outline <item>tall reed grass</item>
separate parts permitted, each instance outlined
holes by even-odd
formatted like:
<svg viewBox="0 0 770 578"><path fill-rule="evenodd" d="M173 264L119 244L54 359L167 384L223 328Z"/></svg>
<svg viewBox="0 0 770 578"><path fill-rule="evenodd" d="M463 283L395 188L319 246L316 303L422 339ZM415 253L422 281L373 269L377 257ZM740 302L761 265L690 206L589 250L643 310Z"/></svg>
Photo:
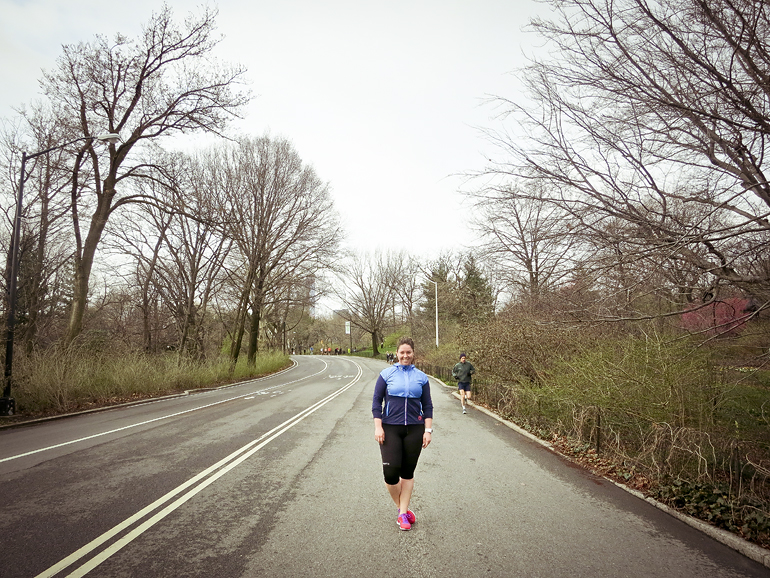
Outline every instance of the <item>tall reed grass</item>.
<svg viewBox="0 0 770 578"><path fill-rule="evenodd" d="M99 352L72 349L68 350L51 350L18 356L15 362L13 393L19 414L42 415L76 410L220 385L275 372L291 364L288 356L273 352L262 353L258 356L255 366L249 367L243 358L234 367L229 359L223 358L201 361L185 358L174 352L153 355L140 352Z"/></svg>

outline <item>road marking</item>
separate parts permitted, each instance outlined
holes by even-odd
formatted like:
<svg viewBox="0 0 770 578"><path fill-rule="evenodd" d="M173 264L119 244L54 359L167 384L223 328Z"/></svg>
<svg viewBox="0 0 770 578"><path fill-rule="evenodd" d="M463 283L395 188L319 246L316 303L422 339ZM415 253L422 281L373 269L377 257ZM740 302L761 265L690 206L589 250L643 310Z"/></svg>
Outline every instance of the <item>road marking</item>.
<svg viewBox="0 0 770 578"><path fill-rule="evenodd" d="M38 574L35 578L51 578L101 546L150 514L183 492L188 491L170 503L69 574L68 577L81 577L88 573L168 515L180 507L201 491L228 472L235 468L275 439L302 421L316 411L349 389L358 382L363 372L361 367L354 362L358 369L358 373L351 381L336 391L302 411L200 473L93 540L42 573Z"/></svg>
<svg viewBox="0 0 770 578"><path fill-rule="evenodd" d="M0 459L0 463L10 461L24 457L70 445L103 436L156 422L225 403L252 395L267 395L269 391L281 387L307 379L323 373L329 365L324 361L324 368L320 371L314 374L300 378L296 380L271 387L255 392L250 392L234 397L182 411L134 424L65 442Z"/></svg>

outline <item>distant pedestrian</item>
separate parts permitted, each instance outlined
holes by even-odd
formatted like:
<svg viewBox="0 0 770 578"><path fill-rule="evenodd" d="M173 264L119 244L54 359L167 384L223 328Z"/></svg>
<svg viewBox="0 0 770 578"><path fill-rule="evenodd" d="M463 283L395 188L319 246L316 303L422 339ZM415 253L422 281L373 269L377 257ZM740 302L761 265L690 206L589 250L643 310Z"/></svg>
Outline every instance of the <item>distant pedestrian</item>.
<svg viewBox="0 0 770 578"><path fill-rule="evenodd" d="M475 372L475 368L471 363L467 361L467 357L465 353L460 353L460 361L454 367L452 371L452 375L454 379L458 380L458 390L460 394L462 409L463 414L467 413L466 408L466 398L469 402L471 398L471 377Z"/></svg>

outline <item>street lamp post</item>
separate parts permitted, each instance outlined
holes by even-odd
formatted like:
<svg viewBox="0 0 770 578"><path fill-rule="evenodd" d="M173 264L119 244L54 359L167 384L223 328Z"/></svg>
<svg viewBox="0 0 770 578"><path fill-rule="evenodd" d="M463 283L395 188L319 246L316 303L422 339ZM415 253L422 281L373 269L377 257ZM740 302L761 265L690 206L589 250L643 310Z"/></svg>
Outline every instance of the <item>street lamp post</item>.
<svg viewBox="0 0 770 578"><path fill-rule="evenodd" d="M435 299L434 297L435 305L435 332L436 346L438 349L439 345L438 320L438 299L437 286L437 282L428 279L428 281L434 284L435 292Z"/></svg>
<svg viewBox="0 0 770 578"><path fill-rule="evenodd" d="M7 287L8 298L7 329L4 385L3 394L0 400L0 415L9 416L15 414L15 399L11 397L14 338L16 319L17 284L20 254L20 235L24 181L26 180L25 169L27 161L81 141L92 141L96 140L113 144L121 141L121 137L114 133L81 138L29 155L22 151L20 176L9 253L10 266Z"/></svg>

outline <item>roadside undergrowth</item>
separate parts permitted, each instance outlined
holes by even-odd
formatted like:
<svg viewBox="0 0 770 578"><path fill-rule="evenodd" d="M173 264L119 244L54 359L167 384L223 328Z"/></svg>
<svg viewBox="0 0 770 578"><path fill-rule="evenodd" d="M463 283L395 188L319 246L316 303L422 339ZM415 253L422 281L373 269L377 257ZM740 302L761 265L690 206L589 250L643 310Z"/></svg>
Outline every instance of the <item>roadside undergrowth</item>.
<svg viewBox="0 0 770 578"><path fill-rule="evenodd" d="M62 350L19 356L15 367L13 395L16 400L17 412L16 421L26 419L96 408L193 390L218 386L273 373L290 365L288 356L274 352L260 353L254 366L249 366L243 358L234 367L228 358L221 357L209 360L197 360L184 357L174 352L163 354L96 352Z"/></svg>
<svg viewBox="0 0 770 578"><path fill-rule="evenodd" d="M551 443L555 451L586 469L595 475L604 477L639 492L660 502L675 510L731 532L752 543L770 549L770 516L767 511L767 504L753 493L745 492L738 493L733 490L729 481L693 481L667 475L658 477L649 475L630 460L598 454L595 447L590 443L545 429L518 422L511 416L501 415L537 437ZM496 409L478 401L474 403L500 415Z"/></svg>

